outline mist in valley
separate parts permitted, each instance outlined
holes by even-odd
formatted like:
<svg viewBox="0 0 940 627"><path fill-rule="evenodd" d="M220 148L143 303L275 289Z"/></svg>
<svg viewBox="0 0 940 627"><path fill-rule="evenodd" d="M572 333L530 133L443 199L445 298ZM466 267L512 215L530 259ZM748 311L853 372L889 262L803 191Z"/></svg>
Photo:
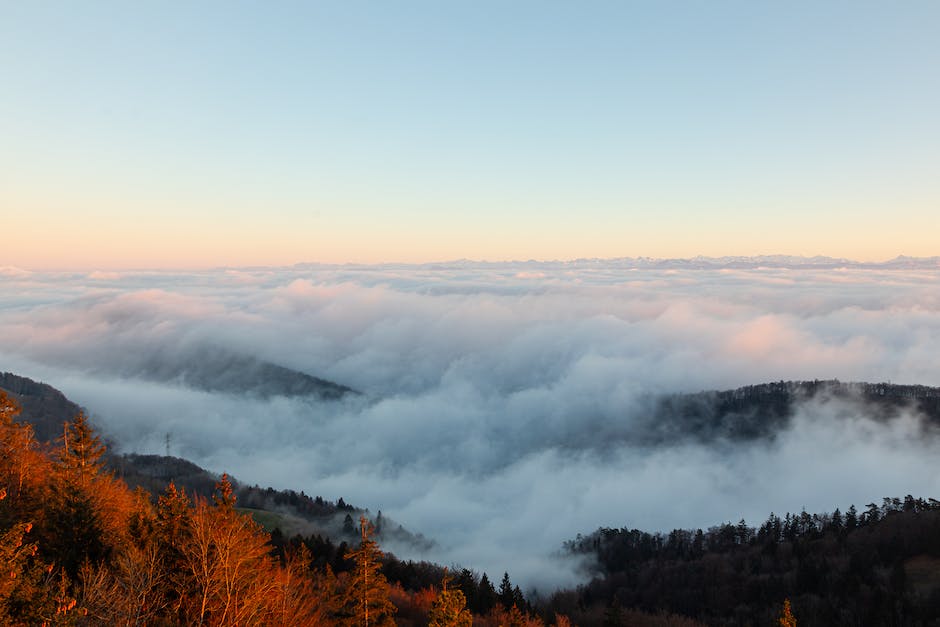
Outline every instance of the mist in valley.
<svg viewBox="0 0 940 627"><path fill-rule="evenodd" d="M437 541L433 549L420 553L410 546L387 546L398 555L472 567L496 580L507 569L524 586L545 588L579 581L579 565L557 557L562 542L603 525L653 530L707 526L741 518L758 524L772 511L820 511L910 494L927 497L940 493L936 432L913 407L900 407L885 421L860 398L818 396L798 404L792 416L766 436L744 440L707 432L690 437L677 418L668 438L650 422L651 398L783 380L831 379L935 385L940 381L940 294L936 262L904 267L714 265L689 268L608 262L475 264L467 262L426 266L307 266L176 273L34 273L7 268L0 275L0 368L49 383L86 408L99 428L123 452L163 453L170 433L171 453L249 483L301 490L376 510Z"/></svg>

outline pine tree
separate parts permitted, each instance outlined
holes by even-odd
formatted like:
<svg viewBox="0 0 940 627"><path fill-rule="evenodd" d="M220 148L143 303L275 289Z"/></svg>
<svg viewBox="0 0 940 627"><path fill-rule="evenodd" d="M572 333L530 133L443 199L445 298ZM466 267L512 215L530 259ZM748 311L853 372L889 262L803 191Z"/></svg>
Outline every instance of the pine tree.
<svg viewBox="0 0 940 627"><path fill-rule="evenodd" d="M227 473L223 473L219 481L215 486L215 490L212 498L216 506L224 510L229 511L233 510L236 502L236 497L234 493L234 489L230 479Z"/></svg>
<svg viewBox="0 0 940 627"><path fill-rule="evenodd" d="M498 601L496 590L490 581L487 574L484 571L479 583L476 604L473 608L476 613L484 615L491 611Z"/></svg>
<svg viewBox="0 0 940 627"><path fill-rule="evenodd" d="M448 589L448 578L446 572L442 582L442 588L430 609L428 627L471 627L473 621L472 614L466 608L466 600L464 594L458 589L454 588Z"/></svg>
<svg viewBox="0 0 940 627"><path fill-rule="evenodd" d="M360 518L361 525L361 541L358 549L348 552L345 557L354 561L355 565L346 591L344 607L341 612L343 616L352 619L352 623L365 627L391 625L395 624L393 616L397 610L389 599L389 587L387 579L380 573L382 553L376 541L372 538L373 530L371 523L364 516Z"/></svg>
<svg viewBox="0 0 940 627"><path fill-rule="evenodd" d="M62 467L69 476L77 479L80 484L87 485L91 478L98 474L103 464L101 460L106 448L98 435L94 433L84 412L79 412L70 423L65 423L61 441L62 447L59 452L59 461Z"/></svg>
<svg viewBox="0 0 940 627"><path fill-rule="evenodd" d="M845 527L847 531L851 531L855 529L858 525L858 517L856 508L854 504L852 504L846 513L845 518Z"/></svg>
<svg viewBox="0 0 940 627"><path fill-rule="evenodd" d="M501 582L498 595L500 603L507 609L511 608L514 604L514 593L508 572L505 572Z"/></svg>
<svg viewBox="0 0 940 627"><path fill-rule="evenodd" d="M105 497L112 495L112 486L99 479L105 447L90 425L84 413L80 411L71 422L64 423L60 446L56 453L56 471L50 492L46 519L40 528L39 547L45 558L62 566L70 578L76 578L80 567L87 560L97 565L110 556L115 544L121 540L120 521L106 520L105 515L110 508L105 506Z"/></svg>

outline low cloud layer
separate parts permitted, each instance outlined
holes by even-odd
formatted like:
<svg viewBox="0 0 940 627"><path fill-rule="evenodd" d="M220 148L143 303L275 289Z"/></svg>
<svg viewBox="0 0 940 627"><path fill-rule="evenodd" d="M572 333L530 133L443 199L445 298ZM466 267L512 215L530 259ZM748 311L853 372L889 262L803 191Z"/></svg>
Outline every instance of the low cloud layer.
<svg viewBox="0 0 940 627"><path fill-rule="evenodd" d="M0 368L47 381L90 410L97 423L126 451L162 452L169 431L173 453L256 484L289 487L378 510L439 541L431 559L454 562L542 587L574 581L577 574L550 561L562 541L602 525L659 529L709 525L743 516L753 523L774 511L822 510L907 494L937 496L936 441L910 411L887 423L868 419L864 405L850 399L804 403L787 429L770 440L743 443L677 441L642 447L631 434L643 425L649 395L727 388L782 379L832 379L940 385L940 270L928 264L899 267L769 267L738 262L691 268L586 261L579 264L479 264L226 270L189 274L147 273L56 275L16 272L0 273ZM214 347L339 383L361 392L336 402L201 389L173 374L199 361L202 347Z"/></svg>

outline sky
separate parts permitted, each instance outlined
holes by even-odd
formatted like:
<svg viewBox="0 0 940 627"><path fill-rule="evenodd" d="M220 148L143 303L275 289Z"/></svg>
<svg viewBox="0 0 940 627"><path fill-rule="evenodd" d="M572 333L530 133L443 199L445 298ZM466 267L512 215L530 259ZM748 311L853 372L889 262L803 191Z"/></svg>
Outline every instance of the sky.
<svg viewBox="0 0 940 627"><path fill-rule="evenodd" d="M421 262L464 258L496 260L770 254L829 255L868 261L937 254L935 234L940 230L940 116L939 6L934 2L540 2L90 2L0 2L0 206L5 234L0 265L35 270L103 270L336 263Z"/></svg>
<svg viewBox="0 0 940 627"><path fill-rule="evenodd" d="M940 497L940 429L909 406L884 421L859 399L816 399L798 404L793 419L765 438L742 442L684 426L683 415L663 426L651 421L649 398L787 380L885 381L936 386L940 378L940 264L936 260L899 267L806 266L717 264L711 267L611 262L302 267L159 272L40 272L0 269L0 369L49 383L87 409L92 421L119 452L166 453L166 433L171 435L171 453L250 484L301 491L370 508L438 542L428 553L392 543L382 546L402 557L460 565L545 591L582 580L576 564L557 560L563 542L605 526L661 531L765 520L769 513L843 511L889 497ZM263 360L351 387L361 394L333 402L203 386L189 374L198 364L230 380L258 381L245 357Z"/></svg>

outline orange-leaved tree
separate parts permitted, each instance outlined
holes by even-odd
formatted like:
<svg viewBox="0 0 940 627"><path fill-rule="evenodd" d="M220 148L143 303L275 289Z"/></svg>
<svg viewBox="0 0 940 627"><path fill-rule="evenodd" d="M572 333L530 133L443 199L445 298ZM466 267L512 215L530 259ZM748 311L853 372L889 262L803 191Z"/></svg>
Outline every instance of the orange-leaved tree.
<svg viewBox="0 0 940 627"><path fill-rule="evenodd" d="M466 607L466 597L460 589L448 588L448 578L445 571L441 589L431 608L429 615L429 627L471 627L473 620L472 614Z"/></svg>
<svg viewBox="0 0 940 627"><path fill-rule="evenodd" d="M366 627L396 625L393 617L397 610L389 599L389 585L385 577L380 573L382 553L373 537L373 526L363 515L360 519L361 527L361 541L358 549L347 552L346 559L354 559L355 567L348 581L343 605L339 617L344 623Z"/></svg>
<svg viewBox="0 0 940 627"><path fill-rule="evenodd" d="M186 564L186 578L178 583L183 587L179 591L180 597L189 599L186 610L187 622L194 625L242 625L265 624L269 609L269 601L275 586L275 565L269 555L268 536L251 518L236 511L234 493L227 475L223 474L213 498L214 505L210 505L203 499L197 499L191 518L188 541L183 548Z"/></svg>

